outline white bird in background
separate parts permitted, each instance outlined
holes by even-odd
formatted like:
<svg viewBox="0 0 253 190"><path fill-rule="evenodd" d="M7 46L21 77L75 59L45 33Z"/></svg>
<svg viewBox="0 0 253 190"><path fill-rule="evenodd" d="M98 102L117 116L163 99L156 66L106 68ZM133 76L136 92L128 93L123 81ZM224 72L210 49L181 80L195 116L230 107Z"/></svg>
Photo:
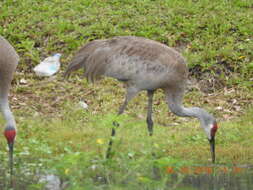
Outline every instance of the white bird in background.
<svg viewBox="0 0 253 190"><path fill-rule="evenodd" d="M19 60L19 57L14 49L9 43L9 42L2 37L0 35L0 109L4 118L5 119L7 123L4 132L5 137L6 137L9 148L9 161L11 174L12 176L13 166L13 152L14 144L16 133L16 123L13 115L10 109L8 100L8 96L11 85L11 82Z"/></svg>
<svg viewBox="0 0 253 190"><path fill-rule="evenodd" d="M82 68L85 70L85 75L89 81L94 81L102 76L111 77L116 79L125 83L127 87L125 100L123 104L119 109L118 114L122 114L124 111L129 101L139 92L143 90L147 90L148 100L147 125L150 136L153 134L152 108L153 96L156 89L163 89L166 96L166 101L170 110L175 114L181 117L194 117L199 119L201 126L204 130L209 141L211 149L212 161L215 162L215 134L218 127L215 118L202 108L195 107L187 108L182 105L182 101L185 87L187 83L188 70L184 58L175 50L165 45L158 42L140 37L128 36L123 36L110 39L92 41L83 46L75 55L69 65L64 75L68 77L72 71ZM112 141L111 137L107 153L108 158L110 155ZM116 135L114 126L112 129L112 136Z"/></svg>

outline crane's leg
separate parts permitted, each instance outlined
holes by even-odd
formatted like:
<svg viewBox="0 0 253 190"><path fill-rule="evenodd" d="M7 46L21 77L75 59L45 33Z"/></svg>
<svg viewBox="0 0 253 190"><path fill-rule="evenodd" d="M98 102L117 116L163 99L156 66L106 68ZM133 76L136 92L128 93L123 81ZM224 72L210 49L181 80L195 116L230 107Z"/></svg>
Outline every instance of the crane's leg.
<svg viewBox="0 0 253 190"><path fill-rule="evenodd" d="M154 91L153 90L149 90L147 91L148 95L148 107L147 118L146 120L149 133L150 136L154 135L153 134L153 126L152 113L152 109L153 99Z"/></svg>
<svg viewBox="0 0 253 190"><path fill-rule="evenodd" d="M154 93L156 91L152 90L148 90L147 92L148 98L148 106L147 119L146 119L148 131L150 136L152 137L153 133L153 127L152 112L153 99ZM156 157L155 153L153 152L152 151L152 156L155 157ZM153 171L156 172L157 174L157 171ZM151 146L153 146L152 144ZM153 142L152 143L153 145Z"/></svg>
<svg viewBox="0 0 253 190"><path fill-rule="evenodd" d="M127 88L127 90L124 103L120 106L118 113L118 115L121 115L124 111L126 108L128 103L131 99L135 97L135 96L139 91L139 90L133 87L129 87L131 88ZM111 133L111 137L109 142L107 151L106 156L106 158L110 158L111 156L111 150L113 142L113 139L116 134L116 128L120 126L119 125L117 122L113 122L112 132Z"/></svg>

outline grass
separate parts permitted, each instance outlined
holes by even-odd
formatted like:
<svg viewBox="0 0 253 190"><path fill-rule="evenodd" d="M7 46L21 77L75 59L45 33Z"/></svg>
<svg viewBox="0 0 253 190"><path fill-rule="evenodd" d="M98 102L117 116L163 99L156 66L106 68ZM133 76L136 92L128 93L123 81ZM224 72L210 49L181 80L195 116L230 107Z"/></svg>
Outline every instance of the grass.
<svg viewBox="0 0 253 190"><path fill-rule="evenodd" d="M234 1L217 0L189 1L163 0L101 1L82 0L69 1L65 0L41 1L28 0L22 1L2 0L0 4L0 34L9 40L20 55L21 59L13 84L10 100L18 125L18 135L15 150L15 171L13 189L43 189L43 183L38 183L40 175L44 173L54 173L61 178L67 189L146 189L166 189L172 178L166 173L165 168L171 165L178 167L190 165L210 165L209 145L204 134L197 121L193 119L178 118L170 113L164 101L164 95L159 91L155 94L154 111L155 132L152 138L148 137L145 121L147 99L144 91L131 102L125 115L117 119L121 126L118 131L113 148L115 157L106 161L104 158L112 123L115 119L115 113L123 100L124 92L122 85L114 80L106 79L90 85L78 75L73 75L67 82L61 78L63 68L57 76L49 78L37 78L31 70L39 61L55 52L63 53L62 67L65 68L73 53L87 41L121 35L135 35L154 39L177 49L187 58L191 76L198 81L190 86L184 102L185 106L196 106L203 107L217 117L219 126L217 137L217 165L230 165L242 164L253 165L253 152L251 147L253 140L253 113L252 100L253 56L252 52L253 44L252 12L253 4L250 0ZM5 139L0 138L0 189L10 189L8 184L7 157ZM89 106L88 110L84 110L78 105L78 101L85 101ZM22 83L20 79L25 79L27 83Z"/></svg>
<svg viewBox="0 0 253 190"><path fill-rule="evenodd" d="M15 163L14 187L17 188L25 184L32 189L42 188L41 184L35 185L40 173L54 173L67 183L69 189L81 189L86 187L88 189L138 189L139 186L143 186L143 189L154 189L160 187L165 188L167 183L170 182L170 175L166 173L166 167L172 166L177 167L200 165L208 167L211 163L210 159L209 144L202 130L198 127L199 123L192 121L188 122L179 126L164 127L164 126L155 125L155 134L151 139L148 135L145 122L126 115L117 119L121 126L118 131L113 148L114 158L107 160L104 158L110 133L111 123L115 120L115 116L111 114L94 114L91 112L76 108L69 102L63 111L64 119L54 118L29 117L23 122L18 119L19 127L19 134L16 142ZM252 156L253 152L251 147L252 141L252 117L253 109L251 108L248 114L243 116L239 119L222 123L217 135L217 165L225 165L229 166L247 164L253 164ZM1 151L1 162L3 165L0 170L7 169L7 155L5 151ZM160 167L159 173L160 179L154 177L153 167ZM6 147L4 140L2 140L0 146ZM3 180L7 177L4 171Z"/></svg>
<svg viewBox="0 0 253 190"><path fill-rule="evenodd" d="M21 65L22 71L30 71L31 67L38 63L41 57L45 57L54 52L61 52L64 56L63 62L70 57L68 56L82 44L93 39L98 39L121 35L133 35L142 36L159 41L173 47L181 49L187 58L189 64L193 69L196 65L200 66L202 71L210 70L217 72L222 69L231 69L241 73L239 78L249 79L249 74L252 74L252 52L253 44L252 40L253 30L251 22L252 14L252 2L249 0L240 1L236 0L230 1L211 1L207 0L194 2L195 1L167 1L155 0L139 1L135 0L130 2L126 1L82 1L78 0L74 1L35 1L31 0L14 2L5 0L0 4L2 11L0 17L1 28L0 33L11 41L22 56Z"/></svg>

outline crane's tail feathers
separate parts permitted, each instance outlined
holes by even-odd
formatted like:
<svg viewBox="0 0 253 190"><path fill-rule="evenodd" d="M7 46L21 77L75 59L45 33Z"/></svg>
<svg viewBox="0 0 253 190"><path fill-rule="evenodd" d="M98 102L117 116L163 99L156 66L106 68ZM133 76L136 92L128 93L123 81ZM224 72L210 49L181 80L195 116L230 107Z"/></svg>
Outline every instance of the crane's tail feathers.
<svg viewBox="0 0 253 190"><path fill-rule="evenodd" d="M84 68L85 61L87 57L85 55L85 57L80 55L76 55L78 56L75 56L69 64L63 76L65 77L63 78L68 78L70 76L71 72L75 71L81 68Z"/></svg>
<svg viewBox="0 0 253 190"><path fill-rule="evenodd" d="M85 72L84 71L84 75L89 81L93 81L92 82L100 77L104 72L105 68L104 64L100 64L104 62L104 58L103 56L99 56L95 53L97 48L105 46L106 40L95 40L90 42L89 42L78 51L78 52L73 58L64 74L64 77L69 77L70 73L81 68L84 68Z"/></svg>

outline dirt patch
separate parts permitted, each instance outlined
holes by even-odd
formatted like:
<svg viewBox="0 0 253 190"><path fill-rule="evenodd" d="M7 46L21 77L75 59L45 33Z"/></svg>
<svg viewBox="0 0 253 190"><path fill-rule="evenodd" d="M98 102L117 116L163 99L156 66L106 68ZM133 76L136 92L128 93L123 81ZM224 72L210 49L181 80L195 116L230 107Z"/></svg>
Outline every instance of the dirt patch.
<svg viewBox="0 0 253 190"><path fill-rule="evenodd" d="M104 113L110 111L116 111L119 105L122 103L125 91L120 83L110 79L103 80L94 84L89 84L84 80L78 77L78 75L72 76L68 81L63 79L59 73L54 77L41 79L30 75L24 79L28 82L24 84L17 82L24 78L24 75L16 76L16 82L13 86L11 94L10 101L13 110L23 117L26 117L38 115L42 117L64 117L65 104L70 103L73 107L77 105L79 101L84 101L91 107L87 110L96 113ZM189 82L187 91L184 102L189 105L202 107L206 104L210 105L212 111L219 119L227 119L239 116L244 113L247 108L252 104L253 100L252 92L236 86L227 87L220 78L214 76L209 73L204 73L200 78L190 77L192 79ZM146 115L145 104L146 106L146 99L142 96L137 96L139 104L135 105L141 110L143 115ZM159 100L155 98L154 102L164 102L164 97L160 96ZM156 93L162 93L160 90ZM177 116L176 119L180 119Z"/></svg>

